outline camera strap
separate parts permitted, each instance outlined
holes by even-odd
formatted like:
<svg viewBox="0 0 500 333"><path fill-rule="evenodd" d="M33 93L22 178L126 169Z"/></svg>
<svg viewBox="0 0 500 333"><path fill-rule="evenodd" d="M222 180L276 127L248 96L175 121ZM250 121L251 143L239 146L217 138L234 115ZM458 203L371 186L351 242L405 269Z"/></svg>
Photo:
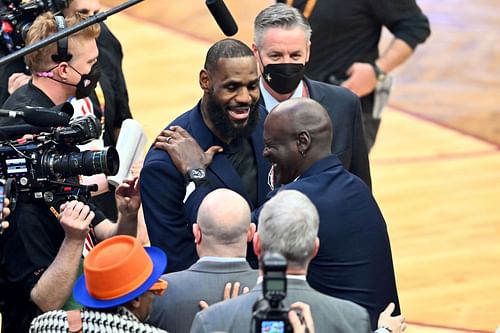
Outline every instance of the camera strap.
<svg viewBox="0 0 500 333"><path fill-rule="evenodd" d="M105 124L106 120L105 115L105 110L106 102L104 93L102 88L100 84L100 82L98 82L96 87L95 89L95 93L97 101L101 115L100 119L101 127L101 135L100 139L103 139L105 131Z"/></svg>

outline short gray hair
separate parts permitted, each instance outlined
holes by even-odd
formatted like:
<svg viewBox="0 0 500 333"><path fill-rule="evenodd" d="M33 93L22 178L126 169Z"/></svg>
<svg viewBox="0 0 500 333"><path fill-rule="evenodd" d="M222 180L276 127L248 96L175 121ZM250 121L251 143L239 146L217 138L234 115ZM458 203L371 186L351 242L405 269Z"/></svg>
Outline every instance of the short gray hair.
<svg viewBox="0 0 500 333"><path fill-rule="evenodd" d="M282 3L276 3L262 10L256 17L254 21L254 41L257 47L258 48L262 47L262 42L263 36L267 29L272 28L282 28L289 29L297 27L301 27L305 31L306 42L310 41L312 31L308 22L300 12L296 8L288 6Z"/></svg>
<svg viewBox="0 0 500 333"><path fill-rule="evenodd" d="M316 208L309 198L300 192L295 190L282 190L268 201L265 204L260 214L258 221L258 229L262 254L272 252L277 252L284 256L287 260L289 266L304 268L307 266L315 248L315 241L318 233L319 223L319 216Z"/></svg>

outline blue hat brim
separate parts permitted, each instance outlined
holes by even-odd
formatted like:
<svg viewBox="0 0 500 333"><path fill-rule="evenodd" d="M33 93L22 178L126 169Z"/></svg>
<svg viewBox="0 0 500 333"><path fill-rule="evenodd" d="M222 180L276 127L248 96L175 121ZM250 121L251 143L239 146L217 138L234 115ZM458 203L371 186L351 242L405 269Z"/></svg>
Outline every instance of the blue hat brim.
<svg viewBox="0 0 500 333"><path fill-rule="evenodd" d="M167 265L167 256L161 249L154 247L144 247L144 248L150 257L153 263L153 270L150 276L141 286L127 294L115 299L104 300L96 299L87 292L85 277L83 274L77 280L73 289L73 298L81 304L87 307L100 309L101 308L112 308L126 303L136 298L146 292L162 275Z"/></svg>

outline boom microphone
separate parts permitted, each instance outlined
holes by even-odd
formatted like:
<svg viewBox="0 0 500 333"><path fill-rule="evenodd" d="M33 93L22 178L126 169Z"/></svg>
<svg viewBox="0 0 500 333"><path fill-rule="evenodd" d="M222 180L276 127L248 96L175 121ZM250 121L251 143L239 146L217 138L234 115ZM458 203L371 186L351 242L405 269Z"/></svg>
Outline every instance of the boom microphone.
<svg viewBox="0 0 500 333"><path fill-rule="evenodd" d="M226 6L222 0L206 0L206 4L209 10L217 23L219 27L226 36L231 36L235 35L238 31L238 27L234 19Z"/></svg>

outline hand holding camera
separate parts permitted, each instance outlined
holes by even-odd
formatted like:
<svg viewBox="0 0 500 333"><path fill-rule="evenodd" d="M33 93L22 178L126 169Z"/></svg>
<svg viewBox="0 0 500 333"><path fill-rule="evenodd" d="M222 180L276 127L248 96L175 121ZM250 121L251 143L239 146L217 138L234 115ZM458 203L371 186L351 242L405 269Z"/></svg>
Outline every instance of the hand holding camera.
<svg viewBox="0 0 500 333"><path fill-rule="evenodd" d="M301 302L296 302L291 305L291 309L288 313L288 318L293 329L293 333L315 333L314 324L311 313L310 307L308 304Z"/></svg>
<svg viewBox="0 0 500 333"><path fill-rule="evenodd" d="M91 211L89 206L79 201L74 200L61 205L61 213L59 217L62 226L65 232L67 238L77 240L84 240L87 235L89 231L91 222L95 216L95 213Z"/></svg>

